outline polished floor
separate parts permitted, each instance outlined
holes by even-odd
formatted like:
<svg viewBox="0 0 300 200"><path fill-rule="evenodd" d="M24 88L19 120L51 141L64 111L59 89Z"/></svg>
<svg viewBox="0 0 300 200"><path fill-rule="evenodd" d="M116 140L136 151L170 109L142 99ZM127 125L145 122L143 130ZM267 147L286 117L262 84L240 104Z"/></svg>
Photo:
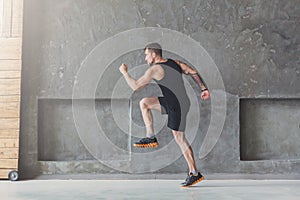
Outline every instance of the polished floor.
<svg viewBox="0 0 300 200"><path fill-rule="evenodd" d="M247 200L276 200L280 199L293 200L300 200L300 180L205 180L190 188L179 188L180 180L29 180L27 181L19 181L15 182L7 181L0 181L0 198L4 200L72 200L114 199L170 199L177 200L181 199L188 200Z"/></svg>

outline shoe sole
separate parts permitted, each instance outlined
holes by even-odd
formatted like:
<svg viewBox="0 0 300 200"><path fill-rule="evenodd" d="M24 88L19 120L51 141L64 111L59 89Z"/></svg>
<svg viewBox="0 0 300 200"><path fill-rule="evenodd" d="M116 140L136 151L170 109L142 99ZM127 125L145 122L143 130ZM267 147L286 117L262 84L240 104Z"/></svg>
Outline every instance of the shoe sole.
<svg viewBox="0 0 300 200"><path fill-rule="evenodd" d="M182 188L186 188L194 185L204 180L204 176L201 177L201 178L195 181L191 184L186 186L181 186Z"/></svg>
<svg viewBox="0 0 300 200"><path fill-rule="evenodd" d="M152 143L148 144L136 144L132 145L135 147L142 148L154 148L158 146L158 143Z"/></svg>

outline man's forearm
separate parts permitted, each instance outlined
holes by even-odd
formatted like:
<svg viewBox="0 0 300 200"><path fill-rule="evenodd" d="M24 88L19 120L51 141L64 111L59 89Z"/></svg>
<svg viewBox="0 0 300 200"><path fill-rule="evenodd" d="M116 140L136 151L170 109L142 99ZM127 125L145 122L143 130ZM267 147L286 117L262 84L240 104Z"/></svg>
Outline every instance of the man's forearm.
<svg viewBox="0 0 300 200"><path fill-rule="evenodd" d="M197 84L200 88L202 92L203 91L208 90L208 89L205 83L201 77L198 73L194 73L196 74L189 74Z"/></svg>
<svg viewBox="0 0 300 200"><path fill-rule="evenodd" d="M179 60L176 60L176 62L182 69L185 74L190 75L200 88L203 92L203 90L208 90L208 89L205 83L201 77L195 69L194 69L190 66L183 62Z"/></svg>

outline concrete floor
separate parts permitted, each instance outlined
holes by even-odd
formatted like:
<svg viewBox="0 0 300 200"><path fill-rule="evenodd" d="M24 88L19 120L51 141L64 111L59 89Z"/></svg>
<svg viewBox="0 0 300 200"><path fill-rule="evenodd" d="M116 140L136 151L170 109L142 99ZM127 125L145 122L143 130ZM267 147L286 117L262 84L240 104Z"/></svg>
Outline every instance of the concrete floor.
<svg viewBox="0 0 300 200"><path fill-rule="evenodd" d="M31 180L29 181L19 181L15 182L5 181L0 181L0 198L4 200L67 200L74 200L111 199L171 199L175 200L182 199L186 200L189 199L205 200L207 199L216 200L220 199L225 200L236 200L240 199L245 200L260 200L275 200L279 199L300 200L300 180L205 180L193 187L189 188L180 188L179 184L182 180Z"/></svg>

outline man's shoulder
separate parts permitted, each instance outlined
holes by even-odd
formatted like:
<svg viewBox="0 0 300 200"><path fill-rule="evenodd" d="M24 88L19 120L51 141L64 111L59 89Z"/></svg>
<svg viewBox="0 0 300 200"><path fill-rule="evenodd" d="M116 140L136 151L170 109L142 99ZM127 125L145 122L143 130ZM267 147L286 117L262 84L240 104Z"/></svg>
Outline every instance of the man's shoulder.
<svg viewBox="0 0 300 200"><path fill-rule="evenodd" d="M170 64L178 65L179 67L179 63L178 60L174 60L169 58L167 59Z"/></svg>
<svg viewBox="0 0 300 200"><path fill-rule="evenodd" d="M160 63L156 64L155 64L150 67L149 70L152 70L156 71L162 69L163 69Z"/></svg>
<svg viewBox="0 0 300 200"><path fill-rule="evenodd" d="M175 67L176 65L176 67L180 67L179 60L174 60L170 58L167 58L166 66L167 65Z"/></svg>
<svg viewBox="0 0 300 200"><path fill-rule="evenodd" d="M163 77L164 71L163 67L159 64L156 64L152 66L147 70L149 74L153 79L157 80L161 80Z"/></svg>
<svg viewBox="0 0 300 200"><path fill-rule="evenodd" d="M166 62L176 63L175 60L170 58L166 58L167 61Z"/></svg>

